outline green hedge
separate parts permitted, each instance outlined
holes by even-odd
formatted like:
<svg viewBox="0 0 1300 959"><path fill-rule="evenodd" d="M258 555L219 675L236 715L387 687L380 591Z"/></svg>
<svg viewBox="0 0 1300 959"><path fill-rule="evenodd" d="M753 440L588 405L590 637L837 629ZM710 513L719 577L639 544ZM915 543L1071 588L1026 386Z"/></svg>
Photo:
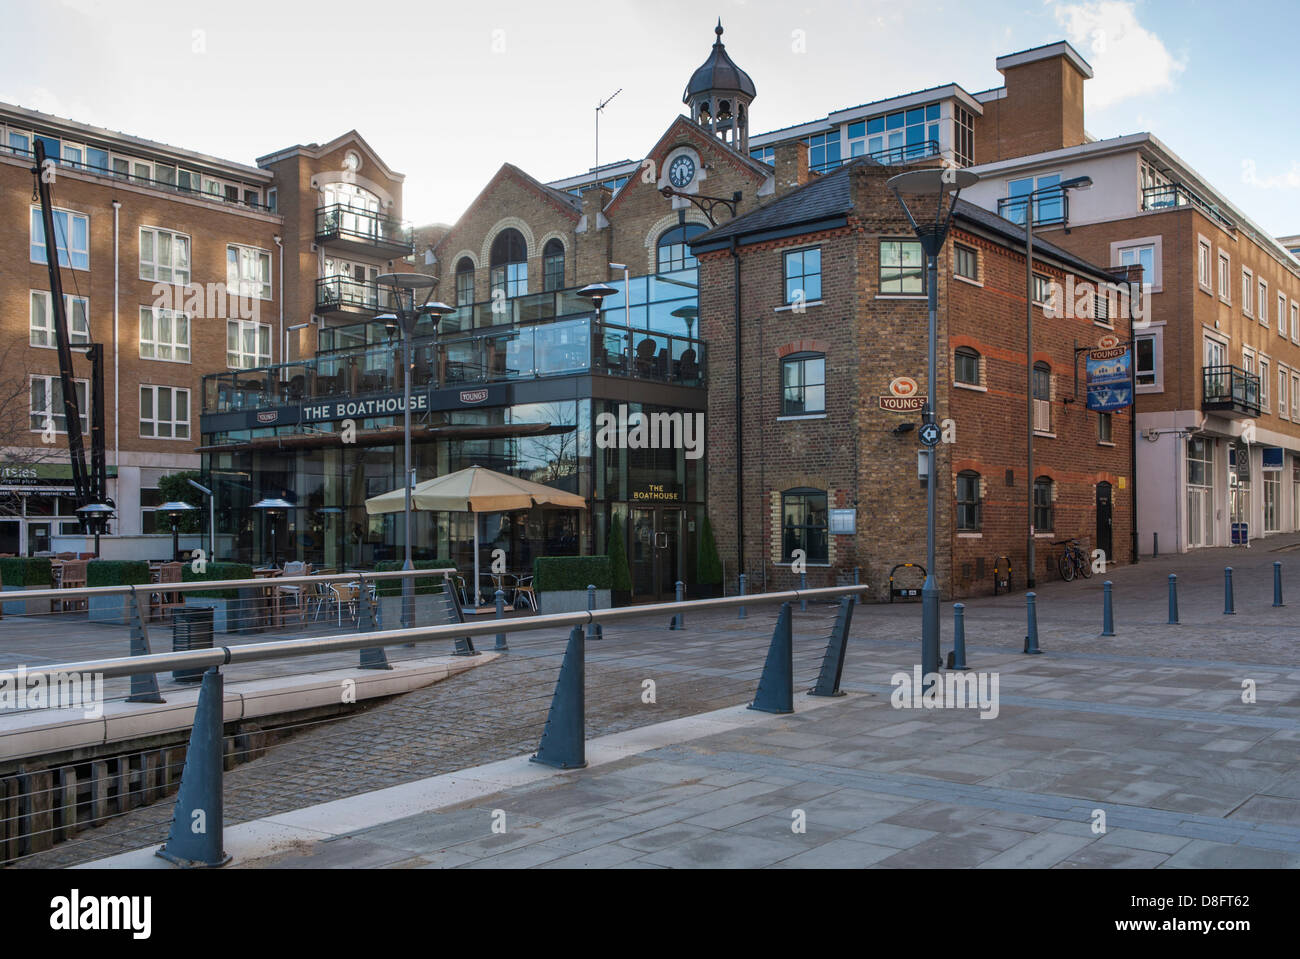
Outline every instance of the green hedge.
<svg viewBox="0 0 1300 959"><path fill-rule="evenodd" d="M697 574L697 583L708 585L722 584L723 572L710 520L707 514L703 520L698 545Z"/></svg>
<svg viewBox="0 0 1300 959"><path fill-rule="evenodd" d="M571 590L585 590L588 585L595 585L597 589L612 589L612 565L609 556L562 556L558 557L540 557L534 560L534 588L539 592L551 592Z"/></svg>
<svg viewBox="0 0 1300 959"><path fill-rule="evenodd" d="M87 566L87 587L96 587L126 585L144 585L150 583L149 563L144 561L91 560Z"/></svg>
<svg viewBox="0 0 1300 959"><path fill-rule="evenodd" d="M0 559L0 582L5 586L39 588L49 588L52 584L52 569L50 560L45 558L7 557Z"/></svg>
<svg viewBox="0 0 1300 959"><path fill-rule="evenodd" d="M608 537L607 548L607 554L611 562L611 581L613 590L630 594L632 588L630 570L622 528L623 524L620 517L616 516Z"/></svg>
<svg viewBox="0 0 1300 959"><path fill-rule="evenodd" d="M443 581L440 575L415 578L415 595L437 594L443 591ZM402 579L387 578L377 580L377 586L380 596L400 596L402 592ZM456 568L456 564L451 559L437 559L433 560L415 560L413 564L416 570L431 569ZM380 561L375 563L375 572L380 573L401 570L404 561Z"/></svg>
<svg viewBox="0 0 1300 959"><path fill-rule="evenodd" d="M254 579L253 567L249 564L222 562L208 562L203 574L195 573L191 563L186 563L182 569L182 581L187 583L212 581ZM188 591L182 594L186 597L199 597L225 599L239 599L239 592L237 588L215 588L208 590Z"/></svg>

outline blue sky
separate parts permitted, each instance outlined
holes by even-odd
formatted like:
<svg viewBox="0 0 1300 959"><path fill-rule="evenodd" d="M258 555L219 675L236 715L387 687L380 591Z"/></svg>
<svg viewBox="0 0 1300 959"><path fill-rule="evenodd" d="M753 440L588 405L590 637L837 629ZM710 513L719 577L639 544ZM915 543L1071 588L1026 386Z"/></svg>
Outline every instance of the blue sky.
<svg viewBox="0 0 1300 959"><path fill-rule="evenodd" d="M0 0L0 100L245 162L293 143L324 142L355 126L393 168L406 174L406 215L417 222L453 221L504 160L545 180L581 172L593 164L593 107L621 86L601 121L601 159L640 158L679 111L684 82L709 53L715 16L723 17L728 51L755 79L754 133L806 120L836 109L951 81L975 92L1001 84L995 57L1060 39L1072 40L1098 74L1087 86L1087 128L1098 138L1150 130L1274 234L1300 233L1300 137L1289 118L1296 5L1276 0L1228 5L1192 0L977 2L950 0L814 2L759 0L620 2L387 2L367 21L368 7L325 0L314 2L49 0L41 5Z"/></svg>

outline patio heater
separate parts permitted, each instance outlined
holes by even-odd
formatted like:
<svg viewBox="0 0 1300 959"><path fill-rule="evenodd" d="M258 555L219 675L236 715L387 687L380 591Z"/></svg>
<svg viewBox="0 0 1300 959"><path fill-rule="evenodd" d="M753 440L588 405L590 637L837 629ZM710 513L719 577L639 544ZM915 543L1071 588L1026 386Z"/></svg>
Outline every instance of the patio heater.
<svg viewBox="0 0 1300 959"><path fill-rule="evenodd" d="M100 537L106 528L107 522L113 518L114 507L104 503L93 503L76 509L76 511L88 528L94 534L94 555L97 560L100 556Z"/></svg>
<svg viewBox="0 0 1300 959"><path fill-rule="evenodd" d="M169 501L157 508L167 516L171 524L173 539L172 560L176 561L179 556L179 524L188 513L195 511L195 507L188 503L180 501Z"/></svg>
<svg viewBox="0 0 1300 959"><path fill-rule="evenodd" d="M276 566L276 560L277 556L276 547L275 520L277 514L282 513L287 514L288 510L294 508L292 504L281 498L265 498L253 504L251 508L263 511L268 518L270 525L271 552L270 561L272 567Z"/></svg>

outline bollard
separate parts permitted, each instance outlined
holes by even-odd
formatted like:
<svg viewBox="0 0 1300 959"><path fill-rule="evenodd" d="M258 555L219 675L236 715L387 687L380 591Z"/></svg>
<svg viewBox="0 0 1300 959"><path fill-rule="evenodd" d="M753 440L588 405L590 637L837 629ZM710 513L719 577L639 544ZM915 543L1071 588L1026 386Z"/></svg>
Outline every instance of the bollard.
<svg viewBox="0 0 1300 959"><path fill-rule="evenodd" d="M806 572L800 572L800 590L807 590L806 579ZM800 603L800 607L801 611L807 611L807 603L806 599L801 598Z"/></svg>
<svg viewBox="0 0 1300 959"><path fill-rule="evenodd" d="M1224 615L1235 615L1235 610L1233 596L1232 567L1225 567L1225 602Z"/></svg>
<svg viewBox="0 0 1300 959"><path fill-rule="evenodd" d="M848 636L852 618L854 605L851 597L846 596L841 599L836 618L823 659L821 670L815 686L809 691L809 695L823 697L839 697L845 695L840 688L847 647Z"/></svg>
<svg viewBox="0 0 1300 959"><path fill-rule="evenodd" d="M670 630L683 630L686 628L685 623L685 615L679 612L674 614L670 624ZM684 583L677 580L675 588L675 602L680 603L684 602Z"/></svg>
<svg viewBox="0 0 1300 959"><path fill-rule="evenodd" d="M1174 574L1169 574L1168 619L1168 624L1173 625L1179 624L1179 615L1177 593L1177 576Z"/></svg>
<svg viewBox="0 0 1300 959"><path fill-rule="evenodd" d="M1043 653L1039 646L1036 607L1036 593L1031 591L1026 594L1028 631L1025 641L1024 654L1038 655Z"/></svg>
<svg viewBox="0 0 1300 959"><path fill-rule="evenodd" d="M1274 591L1273 608L1280 608L1285 606L1282 597L1282 586L1281 575L1282 563L1276 560L1273 565L1274 579Z"/></svg>
<svg viewBox="0 0 1300 959"><path fill-rule="evenodd" d="M496 619L500 620L504 618L505 597L503 588L495 590L495 603ZM494 650L499 651L508 651L508 647L506 634L503 632L496 634L495 639Z"/></svg>
<svg viewBox="0 0 1300 959"><path fill-rule="evenodd" d="M958 603L953 606L954 614L954 648L948 658L948 669L956 671L969 671L966 661L965 638L965 604Z"/></svg>
<svg viewBox="0 0 1300 959"><path fill-rule="evenodd" d="M601 624L593 624L589 622L586 631L586 637L587 641L603 639L603 632ZM596 608L595 598L596 588L594 584L589 584L587 588L587 608L588 612L594 612Z"/></svg>
<svg viewBox="0 0 1300 959"><path fill-rule="evenodd" d="M552 701L537 753L529 761L561 769L584 768L587 764L585 757L585 647L582 627L574 626L571 630Z"/></svg>
<svg viewBox="0 0 1300 959"><path fill-rule="evenodd" d="M741 573L739 576L739 595L743 597L747 595L746 588L746 574ZM745 605L740 605L737 619L745 619L747 616Z"/></svg>
<svg viewBox="0 0 1300 959"><path fill-rule="evenodd" d="M1158 532L1153 531L1153 547L1152 558L1158 558L1159 554L1158 547Z"/></svg>
<svg viewBox="0 0 1300 959"><path fill-rule="evenodd" d="M131 586L132 621L130 647L130 656L148 655L152 652L148 633L147 612L141 602L134 586ZM156 673L133 674L130 678L130 695L126 702L165 704L159 690Z"/></svg>
<svg viewBox="0 0 1300 959"><path fill-rule="evenodd" d="M860 567L854 567L854 586L860 586ZM854 594L854 605L861 605L861 593Z"/></svg>
<svg viewBox="0 0 1300 959"><path fill-rule="evenodd" d="M782 603L755 698L748 708L752 710L781 714L794 712L793 694L792 616L790 603Z"/></svg>
<svg viewBox="0 0 1300 959"><path fill-rule="evenodd" d="M168 840L155 854L174 864L186 867L217 867L231 861L223 848L223 712L223 676L215 666L204 672Z"/></svg>
<svg viewBox="0 0 1300 959"><path fill-rule="evenodd" d="M1112 591L1113 585L1111 581L1106 581L1103 585L1104 594L1103 597L1103 630L1101 635L1104 637L1115 637L1112 597Z"/></svg>

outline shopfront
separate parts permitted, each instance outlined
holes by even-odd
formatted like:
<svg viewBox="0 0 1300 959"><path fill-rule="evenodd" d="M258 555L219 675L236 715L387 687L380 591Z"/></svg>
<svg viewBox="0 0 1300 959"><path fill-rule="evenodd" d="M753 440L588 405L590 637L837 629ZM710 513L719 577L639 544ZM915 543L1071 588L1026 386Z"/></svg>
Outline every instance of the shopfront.
<svg viewBox="0 0 1300 959"><path fill-rule="evenodd" d="M25 463L3 460L0 464L0 554L29 556L52 551L52 537L63 534L78 534L82 530L76 514L77 503L70 465L53 463ZM116 477L116 469L109 468L109 478Z"/></svg>

